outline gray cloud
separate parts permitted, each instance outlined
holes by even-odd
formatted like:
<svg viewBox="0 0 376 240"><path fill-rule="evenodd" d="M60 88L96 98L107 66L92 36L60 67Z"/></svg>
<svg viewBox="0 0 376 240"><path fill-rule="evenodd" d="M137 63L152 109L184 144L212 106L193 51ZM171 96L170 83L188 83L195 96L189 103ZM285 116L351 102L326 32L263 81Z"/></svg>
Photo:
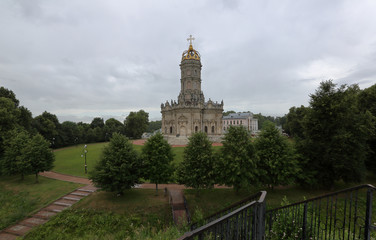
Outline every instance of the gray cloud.
<svg viewBox="0 0 376 240"><path fill-rule="evenodd" d="M62 120L87 121L96 116L125 118L129 112L143 109L149 112L151 120L160 118L160 103L177 98L180 88L180 71L179 66L181 54L188 46L186 39L191 33L196 39L193 46L202 54L202 86L206 99L217 101L224 100L225 110L250 111L273 115L284 115L291 106L307 105L310 93L314 92L321 80L331 79L340 84L359 84L362 89L375 83L376 22L374 15L376 4L373 0L359 2L347 1L227 1L146 1L140 2L111 0L107 1L49 1L45 0L21 1L0 1L0 85L13 90L23 105L30 109L35 116L46 110L55 114Z"/></svg>

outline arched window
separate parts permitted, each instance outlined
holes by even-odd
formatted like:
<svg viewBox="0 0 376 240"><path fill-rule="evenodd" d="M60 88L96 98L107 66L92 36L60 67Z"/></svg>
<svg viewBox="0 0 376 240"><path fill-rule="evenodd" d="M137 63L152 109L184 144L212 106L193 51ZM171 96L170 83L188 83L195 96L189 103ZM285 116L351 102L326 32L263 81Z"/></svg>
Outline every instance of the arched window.
<svg viewBox="0 0 376 240"><path fill-rule="evenodd" d="M170 134L172 134L172 131L173 129L171 125L170 130Z"/></svg>
<svg viewBox="0 0 376 240"><path fill-rule="evenodd" d="M215 128L216 127L212 126L211 131L211 133L214 133Z"/></svg>
<svg viewBox="0 0 376 240"><path fill-rule="evenodd" d="M208 128L209 127L205 126L205 133L208 133Z"/></svg>
<svg viewBox="0 0 376 240"><path fill-rule="evenodd" d="M195 131L197 134L198 130L198 126L195 126Z"/></svg>

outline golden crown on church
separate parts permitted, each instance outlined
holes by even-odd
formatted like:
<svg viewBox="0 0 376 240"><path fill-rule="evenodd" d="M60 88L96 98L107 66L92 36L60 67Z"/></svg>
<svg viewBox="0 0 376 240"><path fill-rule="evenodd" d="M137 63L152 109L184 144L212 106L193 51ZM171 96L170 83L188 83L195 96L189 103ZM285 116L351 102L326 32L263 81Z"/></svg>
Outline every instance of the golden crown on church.
<svg viewBox="0 0 376 240"><path fill-rule="evenodd" d="M190 41L190 45L188 50L184 51L182 55L182 61L187 59L188 60L200 60L200 53L194 49L193 50L192 42L195 38L191 37L193 36L191 34L190 37L186 40Z"/></svg>

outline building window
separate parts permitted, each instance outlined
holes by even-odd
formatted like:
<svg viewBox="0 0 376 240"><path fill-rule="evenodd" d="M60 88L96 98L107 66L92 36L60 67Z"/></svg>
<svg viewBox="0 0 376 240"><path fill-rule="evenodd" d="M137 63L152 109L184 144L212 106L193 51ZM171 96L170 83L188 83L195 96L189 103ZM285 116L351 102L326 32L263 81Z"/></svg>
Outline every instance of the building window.
<svg viewBox="0 0 376 240"><path fill-rule="evenodd" d="M239 124L239 120L237 120L237 126Z"/></svg>
<svg viewBox="0 0 376 240"><path fill-rule="evenodd" d="M173 129L171 125L170 130L170 134L172 134L172 131Z"/></svg>
<svg viewBox="0 0 376 240"><path fill-rule="evenodd" d="M195 131L197 134L198 130L198 126L195 126Z"/></svg>
<svg viewBox="0 0 376 240"><path fill-rule="evenodd" d="M240 120L240 124L242 124L242 120Z"/></svg>
<svg viewBox="0 0 376 240"><path fill-rule="evenodd" d="M167 134L167 127L165 127L165 134Z"/></svg>
<svg viewBox="0 0 376 240"><path fill-rule="evenodd" d="M205 133L208 133L208 128L209 127L205 126Z"/></svg>
<svg viewBox="0 0 376 240"><path fill-rule="evenodd" d="M211 131L211 133L214 133L215 128L216 127L212 126Z"/></svg>

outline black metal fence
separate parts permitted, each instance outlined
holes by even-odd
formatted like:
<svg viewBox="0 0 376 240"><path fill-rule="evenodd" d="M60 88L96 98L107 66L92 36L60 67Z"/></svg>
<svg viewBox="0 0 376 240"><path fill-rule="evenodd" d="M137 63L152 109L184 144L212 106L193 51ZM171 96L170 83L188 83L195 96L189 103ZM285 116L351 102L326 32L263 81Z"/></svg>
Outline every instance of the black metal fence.
<svg viewBox="0 0 376 240"><path fill-rule="evenodd" d="M266 211L266 205L265 200L266 192L264 191L252 196L206 218L201 227L196 222L191 231L186 233L179 239L255 239L259 240L264 239L268 240L293 239L313 240L323 239L348 240L363 239L365 240L376 239L376 232L371 232L376 229L375 225L376 208L373 208L373 194L376 189L373 185L363 185L328 194Z"/></svg>
<svg viewBox="0 0 376 240"><path fill-rule="evenodd" d="M265 227L263 219L265 218L265 200L266 192L263 191L257 194L258 199L247 203L233 211L229 213L223 214L227 211L221 211L222 216L194 230L186 233L179 240L196 239L200 240L205 239L246 239L253 239L262 240L265 231Z"/></svg>
<svg viewBox="0 0 376 240"><path fill-rule="evenodd" d="M190 227L192 231L199 227L204 225L221 217L245 205L252 202L253 201L258 201L261 195L261 192L259 192L233 204L205 218L199 222L195 222L190 225L192 227Z"/></svg>
<svg viewBox="0 0 376 240"><path fill-rule="evenodd" d="M271 240L288 239L370 239L373 221L372 222L372 195L375 189L372 185L363 185L356 187L347 189L285 206L278 208L266 211L266 226L265 239Z"/></svg>

